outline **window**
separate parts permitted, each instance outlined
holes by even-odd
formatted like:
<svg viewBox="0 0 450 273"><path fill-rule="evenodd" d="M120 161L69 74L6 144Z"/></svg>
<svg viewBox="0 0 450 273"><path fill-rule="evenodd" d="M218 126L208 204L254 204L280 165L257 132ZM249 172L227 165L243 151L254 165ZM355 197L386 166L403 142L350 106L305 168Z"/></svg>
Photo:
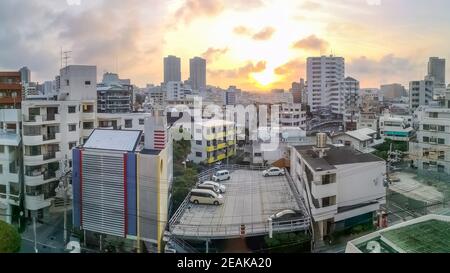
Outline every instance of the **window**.
<svg viewBox="0 0 450 273"><path fill-rule="evenodd" d="M83 125L83 129L94 129L94 122L84 122Z"/></svg>
<svg viewBox="0 0 450 273"><path fill-rule="evenodd" d="M75 147L77 146L77 142L70 142L69 145L69 150L71 150Z"/></svg>
<svg viewBox="0 0 450 273"><path fill-rule="evenodd" d="M3 165L0 165L0 174L3 174Z"/></svg>
<svg viewBox="0 0 450 273"><path fill-rule="evenodd" d="M424 143L428 143L429 141L429 137L423 137L423 141Z"/></svg>
<svg viewBox="0 0 450 273"><path fill-rule="evenodd" d="M128 119L126 120L125 121L125 128L132 128L133 124L132 126L132 121L134 120Z"/></svg>
<svg viewBox="0 0 450 273"><path fill-rule="evenodd" d="M430 125L426 124L423 125L423 130L429 131L428 130L430 129Z"/></svg>
<svg viewBox="0 0 450 273"><path fill-rule="evenodd" d="M4 145L0 145L0 153L4 153L5 151L5 146Z"/></svg>
<svg viewBox="0 0 450 273"><path fill-rule="evenodd" d="M145 121L144 119L139 119L139 125L144 125Z"/></svg>
<svg viewBox="0 0 450 273"><path fill-rule="evenodd" d="M439 138L438 140L438 144L445 144L445 139Z"/></svg>
<svg viewBox="0 0 450 273"><path fill-rule="evenodd" d="M76 131L77 127L77 125L75 124L70 124L68 125L69 129L69 132L73 132Z"/></svg>
<svg viewBox="0 0 450 273"><path fill-rule="evenodd" d="M67 78L66 82L66 86L70 86L70 82Z"/></svg>
<svg viewBox="0 0 450 273"><path fill-rule="evenodd" d="M91 81L85 81L85 85L91 85Z"/></svg>
<svg viewBox="0 0 450 273"><path fill-rule="evenodd" d="M262 153L254 153L254 156L257 157L262 157Z"/></svg>
<svg viewBox="0 0 450 273"><path fill-rule="evenodd" d="M445 171L445 166L441 165L438 165L437 170L439 173L444 173Z"/></svg>
<svg viewBox="0 0 450 273"><path fill-rule="evenodd" d="M430 114L429 112L429 117L432 118L438 118L438 113L436 112L431 112Z"/></svg>
<svg viewBox="0 0 450 273"><path fill-rule="evenodd" d="M201 159L202 156L202 152L196 152L196 157L200 157Z"/></svg>
<svg viewBox="0 0 450 273"><path fill-rule="evenodd" d="M438 131L441 132L445 132L445 126L438 126Z"/></svg>
<svg viewBox="0 0 450 273"><path fill-rule="evenodd" d="M76 113L76 106L69 106L68 108L68 112L69 114L74 113Z"/></svg>
<svg viewBox="0 0 450 273"><path fill-rule="evenodd" d="M202 145L202 141L196 141L196 145Z"/></svg>

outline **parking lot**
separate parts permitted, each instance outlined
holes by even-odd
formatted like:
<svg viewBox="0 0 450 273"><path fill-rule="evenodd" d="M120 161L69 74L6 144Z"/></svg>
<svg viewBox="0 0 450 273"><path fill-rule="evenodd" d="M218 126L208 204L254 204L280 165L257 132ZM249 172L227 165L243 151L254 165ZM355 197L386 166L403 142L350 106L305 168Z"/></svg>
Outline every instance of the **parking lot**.
<svg viewBox="0 0 450 273"><path fill-rule="evenodd" d="M243 170L237 170L231 173L231 179L222 183L228 188L224 196L224 204L220 206L204 205L197 205L190 203L186 203L183 212L171 223L170 227L172 234L176 236L196 238L202 237L215 238L232 238L242 236L255 236L265 234L269 232L268 218L272 215L286 209L301 210L295 199L287 180L286 176L268 177L263 177L261 171Z"/></svg>

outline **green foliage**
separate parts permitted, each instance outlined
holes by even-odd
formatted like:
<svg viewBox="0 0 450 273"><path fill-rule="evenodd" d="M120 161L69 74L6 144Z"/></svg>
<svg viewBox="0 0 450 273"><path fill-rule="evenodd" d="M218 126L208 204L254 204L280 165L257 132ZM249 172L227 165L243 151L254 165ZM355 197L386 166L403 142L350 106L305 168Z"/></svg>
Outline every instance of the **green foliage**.
<svg viewBox="0 0 450 273"><path fill-rule="evenodd" d="M186 160L191 148L190 141L182 140L180 141L174 142L174 172L173 197L173 211L176 211L186 197L190 190L190 189L194 187L197 181L197 176L199 171L199 167L193 163L189 162L186 166L182 163Z"/></svg>
<svg viewBox="0 0 450 273"><path fill-rule="evenodd" d="M2 221L0 221L0 253L16 253L20 251L21 245L21 239L20 235L16 229L12 226Z"/></svg>
<svg viewBox="0 0 450 273"><path fill-rule="evenodd" d="M397 141L393 141L388 139L386 139L384 143L377 146L374 148L378 151L373 152L373 154L385 160L389 159L388 158L388 153L390 149L390 145L392 144L392 147L393 151L399 150L397 151L407 152L409 148L408 147L408 142Z"/></svg>
<svg viewBox="0 0 450 273"><path fill-rule="evenodd" d="M280 234L274 234L272 239L267 236L264 237L265 244L267 249L269 253L295 253L309 251L310 241L311 240L310 236L303 233L284 233Z"/></svg>

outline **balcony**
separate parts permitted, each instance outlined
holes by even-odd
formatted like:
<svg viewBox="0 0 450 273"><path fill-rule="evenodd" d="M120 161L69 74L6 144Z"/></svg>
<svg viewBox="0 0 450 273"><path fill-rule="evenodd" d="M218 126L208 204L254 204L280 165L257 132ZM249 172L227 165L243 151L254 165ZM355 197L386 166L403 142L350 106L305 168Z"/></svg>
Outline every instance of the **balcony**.
<svg viewBox="0 0 450 273"><path fill-rule="evenodd" d="M59 142L61 141L61 134L59 133L52 133L54 134L50 134L31 136L23 136L23 140L24 144L30 146L34 146L52 143Z"/></svg>
<svg viewBox="0 0 450 273"><path fill-rule="evenodd" d="M54 180L57 178L56 173L57 172L50 172L43 174L41 173L43 172L39 172L35 173L29 173L25 174L25 185L33 187L34 186L39 186L45 184Z"/></svg>
<svg viewBox="0 0 450 273"><path fill-rule="evenodd" d="M335 196L337 195L337 191L338 191L337 187L337 183L334 183L323 185L319 182L313 182L312 185L312 194L314 197L314 198L318 199Z"/></svg>
<svg viewBox="0 0 450 273"><path fill-rule="evenodd" d="M42 155L43 154L30 155L25 155L24 158L24 164L29 166L40 165L47 163L49 163L47 161L55 160L59 160L62 158L61 153L62 152L52 152Z"/></svg>
<svg viewBox="0 0 450 273"><path fill-rule="evenodd" d="M337 214L338 209L337 205L338 204L330 206L321 208L317 208L313 205L312 204L311 209L312 215L315 221L320 221L332 218Z"/></svg>
<svg viewBox="0 0 450 273"><path fill-rule="evenodd" d="M38 125L42 124L43 125L47 124L60 123L61 121L60 115L58 114L54 114L52 115L25 115L23 116L24 124L25 125Z"/></svg>
<svg viewBox="0 0 450 273"><path fill-rule="evenodd" d="M43 194L40 195L33 196L29 195L26 195L25 198L25 203L26 209L31 210L37 210L52 206L51 205L51 199L45 199Z"/></svg>
<svg viewBox="0 0 450 273"><path fill-rule="evenodd" d="M19 109L0 109L0 117L2 117L2 121L7 122L21 122L21 110Z"/></svg>
<svg viewBox="0 0 450 273"><path fill-rule="evenodd" d="M9 194L9 195L5 193L0 193L0 201L4 201L9 204L18 206L19 205L19 201L20 199L18 195Z"/></svg>

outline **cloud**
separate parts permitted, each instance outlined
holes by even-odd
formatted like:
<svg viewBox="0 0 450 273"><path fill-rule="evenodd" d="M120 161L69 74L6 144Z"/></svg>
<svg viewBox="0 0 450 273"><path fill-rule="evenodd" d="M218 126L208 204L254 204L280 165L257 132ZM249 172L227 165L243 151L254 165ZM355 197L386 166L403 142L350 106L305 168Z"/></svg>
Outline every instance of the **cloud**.
<svg viewBox="0 0 450 273"><path fill-rule="evenodd" d="M296 49L310 50L314 50L323 51L327 49L329 45L329 43L325 40L319 38L314 35L311 35L294 43L292 47Z"/></svg>
<svg viewBox="0 0 450 273"><path fill-rule="evenodd" d="M314 1L305 1L300 7L301 10L306 11L314 11L320 9L321 9L322 5L321 4Z"/></svg>
<svg viewBox="0 0 450 273"><path fill-rule="evenodd" d="M229 78L233 79L240 78L248 79L250 75L250 74L264 71L266 68L266 62L264 61L260 61L255 64L255 63L249 61L243 66L238 68L232 69L230 69L208 70L208 72L212 77Z"/></svg>
<svg viewBox="0 0 450 273"><path fill-rule="evenodd" d="M184 0L183 4L175 12L174 18L175 17L174 25L180 20L186 24L190 23L194 20L201 17L213 17L218 15L225 11L226 9L243 10L258 8L264 5L263 0Z"/></svg>
<svg viewBox="0 0 450 273"><path fill-rule="evenodd" d="M248 28L244 26L238 26L233 29L233 32L238 35L248 35L248 36L252 35L252 31Z"/></svg>
<svg viewBox="0 0 450 273"><path fill-rule="evenodd" d="M227 48L208 48L201 56L210 62L212 62L218 59L227 53L229 49Z"/></svg>
<svg viewBox="0 0 450 273"><path fill-rule="evenodd" d="M287 88L293 81L298 82L301 77L305 77L306 73L305 70L306 64L304 59L297 59L299 58L291 60L290 61L276 68L275 69L274 71L276 75L281 76L281 78L279 82L272 84L280 88Z"/></svg>
<svg viewBox="0 0 450 273"><path fill-rule="evenodd" d="M275 32L276 31L274 28L270 27L267 27L254 34L252 37L255 40L269 40Z"/></svg>
<svg viewBox="0 0 450 273"><path fill-rule="evenodd" d="M260 41L264 40L268 40L272 37L276 30L272 27L269 26L264 28L257 32L255 32L251 29L245 26L239 25L241 26L236 26L233 30L234 34L250 37L254 40Z"/></svg>
<svg viewBox="0 0 450 273"><path fill-rule="evenodd" d="M418 76L424 64L413 62L414 58L408 58L398 57L393 54L388 54L377 60L368 58L363 56L353 59L347 63L347 74L352 75L366 85L370 84L373 85L378 85L381 83L402 82L406 79L410 80L419 79Z"/></svg>

